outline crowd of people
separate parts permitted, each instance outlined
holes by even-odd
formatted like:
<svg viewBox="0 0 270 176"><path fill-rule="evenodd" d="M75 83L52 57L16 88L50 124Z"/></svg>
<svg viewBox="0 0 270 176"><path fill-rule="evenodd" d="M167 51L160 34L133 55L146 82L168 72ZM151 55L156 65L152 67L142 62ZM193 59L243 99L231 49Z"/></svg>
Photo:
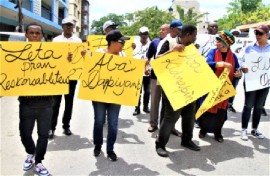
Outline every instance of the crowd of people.
<svg viewBox="0 0 270 176"><path fill-rule="evenodd" d="M152 40L149 39L149 28L143 25L138 31L140 40L132 45L134 52L134 58L145 60L146 63L142 86L143 111L149 114L149 125L148 132L152 133L158 130L155 145L155 149L158 155L167 158L169 154L165 147L168 142L171 134L181 137L181 146L198 152L201 148L192 141L193 134L194 122L200 129L199 136L201 139L205 137L207 133L214 133L216 141L223 143L222 128L227 118L227 111L235 112L233 106L233 98L222 101L207 111L195 122L195 115L196 111L204 101L205 97L202 97L198 100L190 103L174 112L171 104L150 65L150 60L157 59L172 52L180 52L184 51L186 46L192 44L196 41L197 29L194 25L184 24L179 20L174 20L169 24L164 24L160 26L159 37ZM22 144L24 145L27 157L23 165L23 170L28 170L34 167L37 173L42 176L46 176L50 174L42 162L46 153L47 145L49 139L53 139L56 127L62 95L56 96L21 96L18 98L19 102L19 112L20 122L19 127ZM210 50L206 61L217 77L220 75L225 68L229 68L229 78L235 87L242 75L249 72L249 68L245 65L245 57L241 63L235 54L229 47L235 43L235 36L239 35L241 31L236 30L228 31L227 30L219 31L217 23L209 23L208 28L208 34L216 36L216 48ZM118 121L121 105L110 103L92 101L94 113L93 142L95 146L93 153L95 157L99 156L102 150L103 140L103 126L107 124L108 128L106 150L108 158L112 161L117 161L117 156L114 150L114 145L117 139ZM264 106L269 91L269 87L253 91L246 91L244 81L245 95L245 101L242 116L242 131L241 140L248 140L247 129L251 114L253 108L252 121L252 129L251 134L259 139L264 139L263 135L258 129L261 115L265 113ZM126 57L126 55L122 50L126 40L131 39L125 36L117 29L117 25L112 21L106 21L103 26L103 30L106 36L107 44L107 48L101 48L96 51ZM268 42L268 36L269 30L268 26L260 25L255 29L256 43L246 48L245 55L246 56L252 53L261 53L270 52L270 45ZM62 121L63 125L64 134L68 136L72 135L70 128L70 123L72 115L73 102L77 81L75 80L70 80L69 85L69 94L64 95L65 101L65 108ZM73 34L74 22L68 18L64 18L62 22L63 33L54 38L52 42L83 42L77 37ZM26 26L25 35L29 42L41 42L43 35L43 30L41 25L35 23L31 23ZM32 136L35 121L37 125L38 138L35 146ZM141 114L141 96L133 114L135 116ZM175 129L175 125L181 115L182 133ZM72 53L68 53L68 60L72 59ZM82 51L82 57L86 51ZM201 47L196 45L197 48Z"/></svg>

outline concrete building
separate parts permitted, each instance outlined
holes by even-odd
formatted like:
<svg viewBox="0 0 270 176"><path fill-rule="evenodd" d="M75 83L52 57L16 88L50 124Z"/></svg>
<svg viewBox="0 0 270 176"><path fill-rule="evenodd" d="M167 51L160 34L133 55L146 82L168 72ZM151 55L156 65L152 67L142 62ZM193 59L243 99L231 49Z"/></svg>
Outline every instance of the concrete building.
<svg viewBox="0 0 270 176"><path fill-rule="evenodd" d="M177 4L178 5L183 9L185 13L191 8L194 8L194 12L198 13L199 14L204 14L204 15L201 19L202 22L197 25L198 31L198 33L206 33L207 31L207 27L209 22L208 19L208 14L210 13L205 12L201 12L200 9L200 2L199 4L198 0L173 0L172 3L172 7L171 5L170 9L174 15L178 18L179 18L178 13L176 9Z"/></svg>
<svg viewBox="0 0 270 176"><path fill-rule="evenodd" d="M61 25L62 19L69 16L73 19L76 24L74 31L77 35L85 38L89 33L89 4L88 0L0 0L0 31L7 31L12 32L16 30L16 26L20 26L19 20L19 16L20 8L13 8L17 5L21 5L21 13L23 16L21 25L24 27L31 22L36 22L42 25L45 33L45 37L50 40L55 36L61 34L62 30L62 26Z"/></svg>

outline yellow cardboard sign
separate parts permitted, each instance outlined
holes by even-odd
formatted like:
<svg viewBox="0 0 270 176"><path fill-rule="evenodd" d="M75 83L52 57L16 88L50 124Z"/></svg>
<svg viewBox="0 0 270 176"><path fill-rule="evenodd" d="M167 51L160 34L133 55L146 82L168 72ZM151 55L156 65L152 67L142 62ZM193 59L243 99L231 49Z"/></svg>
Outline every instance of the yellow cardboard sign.
<svg viewBox="0 0 270 176"><path fill-rule="evenodd" d="M97 49L102 48L107 48L108 41L107 43L106 38L106 36L104 35L88 35L87 40L89 47L90 51L95 52ZM134 37L132 36L131 35L130 40L127 40L124 46L123 51L126 55L127 57L132 58L133 56L133 48L131 47L134 42Z"/></svg>
<svg viewBox="0 0 270 176"><path fill-rule="evenodd" d="M210 91L200 108L198 110L195 116L197 120L204 112L205 112L212 107L221 102L237 94L228 76L229 72L229 71L226 67L219 78L220 82L220 84L215 87L212 91Z"/></svg>
<svg viewBox="0 0 270 176"><path fill-rule="evenodd" d="M68 94L68 83L69 81L68 76L70 67L67 58L68 49L67 44L61 43L37 42L0 42L1 70L0 85L1 89L0 94L2 96L15 96L22 95L20 96L39 95L47 95Z"/></svg>
<svg viewBox="0 0 270 176"><path fill-rule="evenodd" d="M70 66L69 77L70 80L79 80L82 73L83 68L84 58L81 53L83 50L87 51L86 54L89 54L87 50L87 43L77 43L73 42L71 43L66 43L68 46L68 51L72 53L72 59L70 63L69 61Z"/></svg>
<svg viewBox="0 0 270 176"><path fill-rule="evenodd" d="M121 57L117 55L106 54L106 53L93 52L91 56L86 56L84 65L83 69L83 73L80 80L80 85L78 98L102 102L120 104L132 106L136 106L140 95L140 91L142 84L143 74L145 63L145 61L143 61L131 58Z"/></svg>
<svg viewBox="0 0 270 176"><path fill-rule="evenodd" d="M154 60L150 63L153 68L156 75L161 85L173 108L175 110L179 109L192 102L212 90L215 86L219 84L219 80L196 48L193 44L186 47L183 52L174 52L161 57Z"/></svg>

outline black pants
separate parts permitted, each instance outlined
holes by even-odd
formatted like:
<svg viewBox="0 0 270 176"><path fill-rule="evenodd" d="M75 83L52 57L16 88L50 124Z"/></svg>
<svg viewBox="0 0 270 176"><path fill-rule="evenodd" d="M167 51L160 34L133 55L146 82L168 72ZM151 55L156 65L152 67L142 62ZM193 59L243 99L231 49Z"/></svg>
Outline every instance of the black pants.
<svg viewBox="0 0 270 176"><path fill-rule="evenodd" d="M70 122L72 115L73 104L75 91L77 83L77 81L75 80L70 80L69 83L69 94L64 95L65 101L65 108L62 120L63 125L63 129L66 129L70 127ZM53 114L51 126L51 130L55 131L57 124L57 123L59 112L62 96L63 95L54 96L56 97L56 103L53 109Z"/></svg>
<svg viewBox="0 0 270 176"><path fill-rule="evenodd" d="M193 131L195 116L195 102L193 102L178 110L174 111L169 101L164 92L163 90L162 92L162 97L164 105L164 117L161 123L159 134L159 136L157 142L160 147L165 147L168 142L171 132L180 116L181 114L182 120L182 142L190 141L192 139L193 135Z"/></svg>
<svg viewBox="0 0 270 176"><path fill-rule="evenodd" d="M48 132L50 128L52 114L53 112L52 106L50 107L34 107L34 109L32 105L25 105L24 103L20 103L19 110L19 119L20 117L19 127L22 144L23 144L27 153L35 155L35 163L41 163L41 162L44 158L46 152L48 141ZM35 122L37 122L37 128L38 138L35 146L35 143L32 137L32 133L35 125Z"/></svg>
<svg viewBox="0 0 270 176"><path fill-rule="evenodd" d="M151 82L150 76L143 76L143 86L142 84L144 93L143 96L143 105L144 107L148 107L150 98L150 80ZM135 108L140 108L141 103L140 98L141 100L141 96L140 94L139 103L138 101L138 106Z"/></svg>

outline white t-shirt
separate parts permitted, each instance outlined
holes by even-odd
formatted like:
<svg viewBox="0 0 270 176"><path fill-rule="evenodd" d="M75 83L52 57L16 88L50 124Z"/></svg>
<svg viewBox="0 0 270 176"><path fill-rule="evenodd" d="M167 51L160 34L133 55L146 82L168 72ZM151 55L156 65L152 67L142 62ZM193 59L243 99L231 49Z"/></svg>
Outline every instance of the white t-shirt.
<svg viewBox="0 0 270 176"><path fill-rule="evenodd" d="M52 42L78 42L82 43L82 40L80 38L73 34L70 38L66 38L63 34L62 32L62 34L54 38L53 38Z"/></svg>
<svg viewBox="0 0 270 176"><path fill-rule="evenodd" d="M96 52L106 53L107 52L107 48L98 48L100 49L96 49L95 53ZM126 53L122 51L121 52L120 51L118 55L124 57L126 57Z"/></svg>
<svg viewBox="0 0 270 176"><path fill-rule="evenodd" d="M139 59L146 59L146 54L149 48L150 42L151 41L146 41L148 42L144 45L143 46L141 42L134 43L136 44L136 47L133 52L133 57Z"/></svg>

